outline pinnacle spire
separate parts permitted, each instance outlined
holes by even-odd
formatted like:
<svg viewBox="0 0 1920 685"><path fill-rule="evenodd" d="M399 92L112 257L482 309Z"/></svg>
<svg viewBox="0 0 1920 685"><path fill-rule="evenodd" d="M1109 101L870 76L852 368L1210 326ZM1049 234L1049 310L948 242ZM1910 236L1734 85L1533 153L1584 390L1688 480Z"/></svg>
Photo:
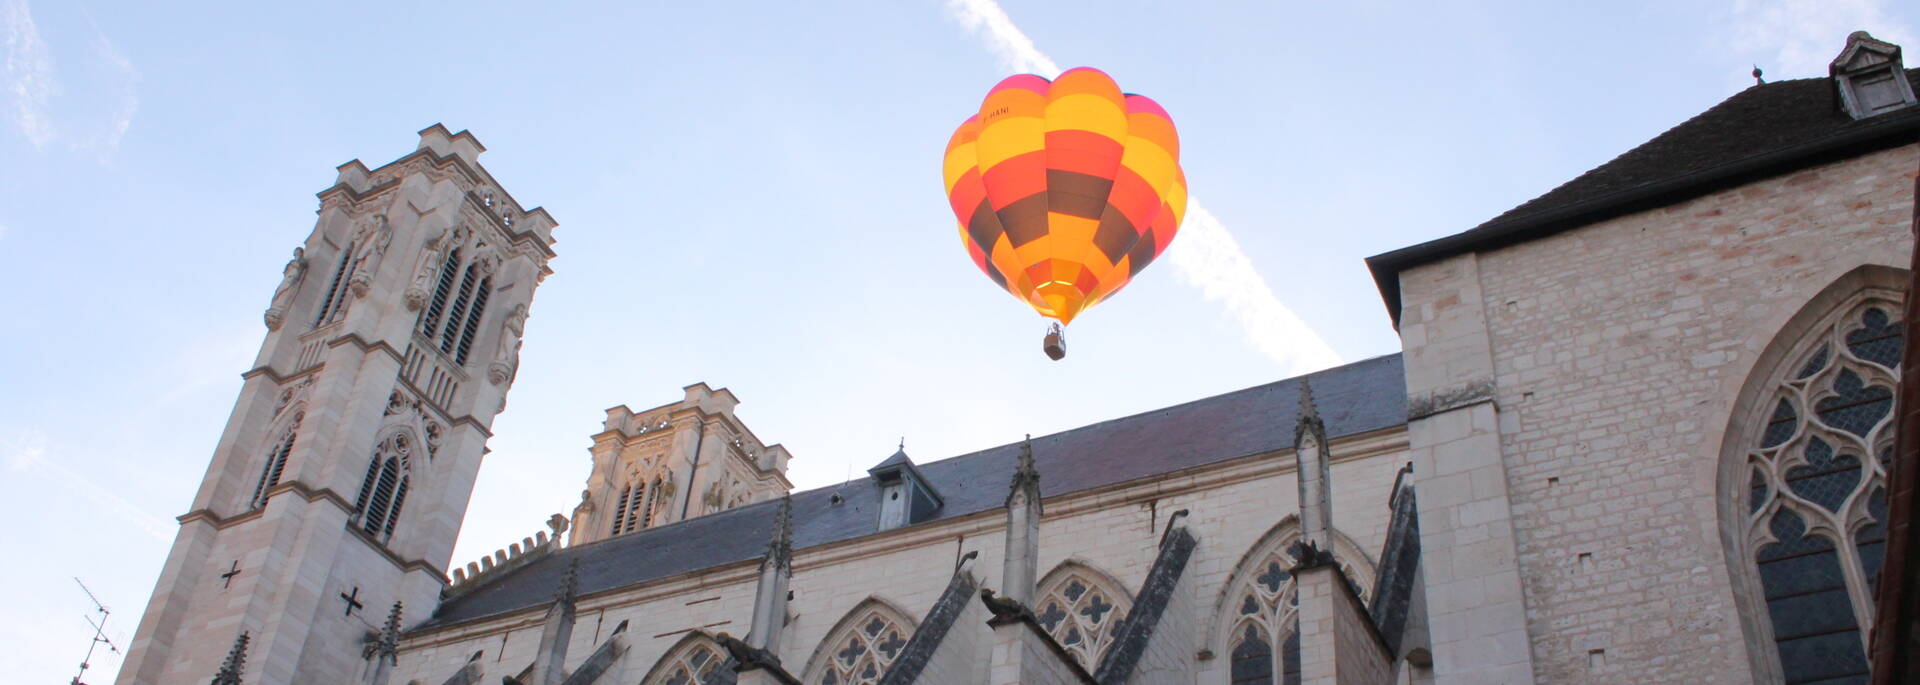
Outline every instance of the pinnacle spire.
<svg viewBox="0 0 1920 685"><path fill-rule="evenodd" d="M556 595L556 602L571 604L575 602L578 594L578 574L579 560L577 556L570 561L566 574L563 577L560 587Z"/></svg>
<svg viewBox="0 0 1920 685"><path fill-rule="evenodd" d="M241 675L244 671L245 654L250 638L249 634L244 631L237 636L233 645L219 670L211 681L211 685L242 685Z"/></svg>
<svg viewBox="0 0 1920 685"><path fill-rule="evenodd" d="M1295 434L1296 448L1303 437L1307 436L1310 432L1315 439L1324 444L1324 422L1318 413L1309 380L1303 377L1298 384L1299 390L1298 409Z"/></svg>
<svg viewBox="0 0 1920 685"><path fill-rule="evenodd" d="M1040 475L1035 464L1031 437L1029 433L1022 442L1017 459L1016 469L1011 479L1008 501L1012 501L1014 493L1025 492L1030 501L1038 503Z"/></svg>
<svg viewBox="0 0 1920 685"><path fill-rule="evenodd" d="M784 496L777 511L772 534L769 542L767 555L769 559L779 566L786 566L790 564L792 548L792 499L790 494Z"/></svg>
<svg viewBox="0 0 1920 685"><path fill-rule="evenodd" d="M402 601L396 601L393 605L380 633L377 649L379 655L387 657L397 657L398 642L403 613L403 605Z"/></svg>

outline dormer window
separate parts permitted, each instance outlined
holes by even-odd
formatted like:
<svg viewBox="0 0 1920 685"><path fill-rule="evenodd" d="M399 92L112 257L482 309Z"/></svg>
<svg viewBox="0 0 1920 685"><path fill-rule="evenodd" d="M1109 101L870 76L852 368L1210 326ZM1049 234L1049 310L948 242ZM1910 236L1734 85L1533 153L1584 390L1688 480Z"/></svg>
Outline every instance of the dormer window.
<svg viewBox="0 0 1920 685"><path fill-rule="evenodd" d="M1843 51L1829 66L1842 110L1855 119L1864 119L1919 104L1904 69L1900 46L1877 40L1864 31L1857 31L1850 35Z"/></svg>
<svg viewBox="0 0 1920 685"><path fill-rule="evenodd" d="M930 519L943 503L943 499L924 478L904 451L903 447L886 460L868 471L877 484L880 501L877 529L882 531L906 526Z"/></svg>

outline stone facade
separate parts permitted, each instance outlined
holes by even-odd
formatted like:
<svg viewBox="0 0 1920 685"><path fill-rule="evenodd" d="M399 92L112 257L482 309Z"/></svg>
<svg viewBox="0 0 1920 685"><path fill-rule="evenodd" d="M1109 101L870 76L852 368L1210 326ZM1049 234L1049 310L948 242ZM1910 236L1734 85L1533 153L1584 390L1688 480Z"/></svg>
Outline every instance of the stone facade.
<svg viewBox="0 0 1920 685"><path fill-rule="evenodd" d="M1479 256L1478 297L1461 303L1484 312L1500 416L1499 445L1517 538L1515 561L1525 583L1531 648L1541 681L1608 680L1625 671L1660 681L1750 682L1750 648L1768 652L1772 647L1743 633L1720 531L1720 479L1723 429L1732 419L1740 389L1777 332L1824 289L1864 265L1903 266L1912 247L1909 225L1920 147L1910 145L1805 170ZM1607 672L1590 673L1592 651L1604 649ZM1440 495L1423 479L1420 500Z"/></svg>
<svg viewBox="0 0 1920 685"><path fill-rule="evenodd" d="M1198 668L1224 682L1227 636L1199 629L1218 613L1236 564L1275 529L1290 526L1298 511L1291 453L1246 456L1209 469L1103 491L1049 499L1040 527L1038 568L1051 570L1070 562L1101 570L1133 594L1147 580L1169 513L1188 508L1187 524L1201 541L1186 571L1193 600L1161 622L1174 634L1185 634L1189 653L1220 655L1199 662ZM985 588L1001 588L1006 515L994 513L888 531L847 544L795 550L787 630L773 650L794 672L841 646L826 642L830 632L859 605L877 598L916 621L932 608L950 584L957 555L977 553L972 565ZM578 607L579 622L568 650L571 668L588 657L620 621L630 621L631 646L603 682L639 682L691 632L746 634L754 602L758 564L748 562L598 595L582 595ZM1357 544L1340 547L1367 583L1387 526L1385 505L1397 470L1405 461L1404 432L1392 430L1333 442L1334 517L1337 535ZM394 681L440 682L460 668L475 651L483 652L490 677L518 673L533 662L546 609L540 608L470 623L410 633ZM954 633L978 632L966 639L990 648L995 637L984 623L958 624ZM942 682L963 683L985 671Z"/></svg>
<svg viewBox="0 0 1920 685"><path fill-rule="evenodd" d="M578 544L777 497L793 488L785 474L791 455L782 445L764 445L732 412L739 402L730 391L699 383L687 387L681 402L636 412L623 405L608 410L603 432L593 436L593 467L580 503L574 511L571 543Z"/></svg>
<svg viewBox="0 0 1920 685"><path fill-rule="evenodd" d="M1750 533L1751 443L1768 424L1785 368L1836 329L1835 308L1902 299L1920 157L1920 104L1844 92L1900 65L1898 48L1855 34L1835 79L1760 85L1612 163L1474 231L1371 259L1402 339L1403 354L1315 373L1316 412L1304 377L917 466L901 450L868 480L791 494L785 449L759 441L733 414L733 393L697 383L672 405L608 409L580 506L541 533L448 577L448 558L491 423L514 376L527 306L549 255L551 219L517 207L477 164L478 142L436 126L422 133L421 151L374 171L352 162L322 198L321 220L269 302L267 339L143 620L120 683L182 683L209 678L243 632L253 647L233 675L243 682L793 683L1344 683L1779 682L1788 676L1754 553L1778 540ZM421 331L448 306L432 281L483 255L491 301L470 342ZM405 515L380 526L377 467L398 434L410 436ZM1770 155L1723 142L1746 125L1770 130ZM700 562L642 574L651 556L703 553ZM395 601L411 608L403 635L374 624ZM1857 586L1868 561L1844 564ZM1880 467L1856 465L1868 485Z"/></svg>
<svg viewBox="0 0 1920 685"><path fill-rule="evenodd" d="M311 682L309 674L363 675L371 669L363 648L395 601L424 612L437 603L493 418L501 409L517 362L517 338L535 288L547 273L554 222L542 209L521 210L476 161L483 148L471 135L435 126L422 131L417 151L373 171L356 161L340 166L338 184L320 193L319 222L291 262L265 316L269 330L200 489L176 539L117 682L126 683L202 683L218 668L234 635L250 634L245 682ZM445 263L472 268L476 286L458 277L438 304L443 322L463 316L452 335L426 332L406 292L424 277L431 291ZM369 456L396 456L391 483L369 468Z"/></svg>

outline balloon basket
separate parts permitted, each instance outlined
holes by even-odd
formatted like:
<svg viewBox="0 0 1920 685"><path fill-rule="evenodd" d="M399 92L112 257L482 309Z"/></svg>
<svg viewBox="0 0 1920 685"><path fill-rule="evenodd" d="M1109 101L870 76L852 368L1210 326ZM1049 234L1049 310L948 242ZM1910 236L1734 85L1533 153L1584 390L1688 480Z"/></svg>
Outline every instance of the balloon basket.
<svg viewBox="0 0 1920 685"><path fill-rule="evenodd" d="M1049 328L1043 340L1043 351L1051 359L1055 361L1061 360L1066 354L1063 328L1058 323L1054 323Z"/></svg>

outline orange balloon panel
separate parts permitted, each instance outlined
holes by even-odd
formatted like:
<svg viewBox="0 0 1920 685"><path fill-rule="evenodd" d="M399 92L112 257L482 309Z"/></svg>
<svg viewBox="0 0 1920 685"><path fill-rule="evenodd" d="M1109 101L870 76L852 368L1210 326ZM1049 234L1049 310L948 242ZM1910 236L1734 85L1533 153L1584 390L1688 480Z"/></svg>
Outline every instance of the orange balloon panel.
<svg viewBox="0 0 1920 685"><path fill-rule="evenodd" d="M1067 71L1052 81L1029 73L1006 78L986 95L978 113L961 124L948 143L943 166L945 186L969 256L988 277L1043 315L1069 324L1079 313L1116 292L1167 248L1179 227L1187 196L1175 126L1165 111L1148 97L1124 94L1107 74L1084 66Z"/></svg>

